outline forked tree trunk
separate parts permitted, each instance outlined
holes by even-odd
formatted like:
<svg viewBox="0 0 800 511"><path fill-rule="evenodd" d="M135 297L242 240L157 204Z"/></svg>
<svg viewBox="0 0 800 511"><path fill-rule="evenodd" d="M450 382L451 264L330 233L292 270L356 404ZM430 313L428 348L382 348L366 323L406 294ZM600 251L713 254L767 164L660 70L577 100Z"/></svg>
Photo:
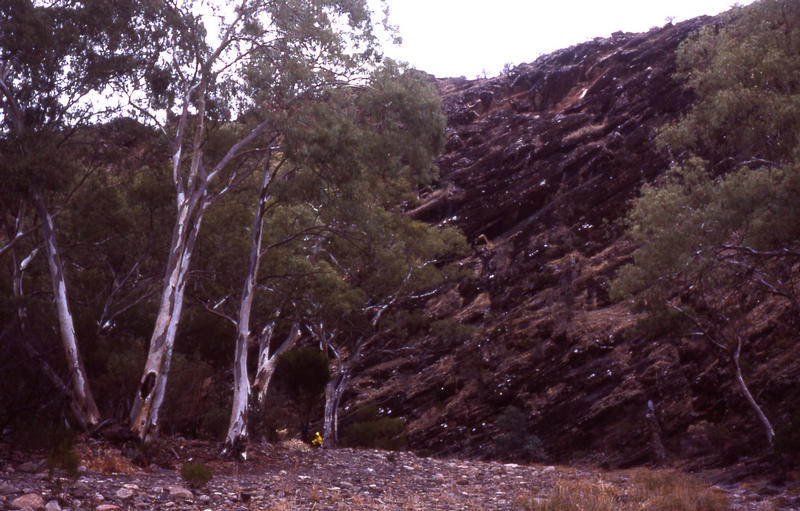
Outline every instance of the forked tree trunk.
<svg viewBox="0 0 800 511"><path fill-rule="evenodd" d="M342 396L349 381L349 375L347 371L340 369L337 373L327 384L325 390L325 402L323 428L323 447L328 448L337 446L338 440L338 411Z"/></svg>
<svg viewBox="0 0 800 511"><path fill-rule="evenodd" d="M237 377L235 372L234 402L224 449L222 454L226 456L243 456L247 439L247 416L252 402L250 397L255 391L257 400L257 408L262 409L265 405L270 383L277 367L278 357L293 346L300 337L300 331L297 324L294 324L289 334L280 347L270 354L271 328L268 334L263 335L259 343L259 354L256 374L252 387L248 383L246 369L247 365L246 354L240 355L237 336L237 361L241 360L241 365L235 364L235 371L242 369L242 373ZM237 386L236 381L239 378L247 384ZM247 395L243 393L247 388Z"/></svg>
<svg viewBox="0 0 800 511"><path fill-rule="evenodd" d="M301 336L299 325L296 323L292 325L289 335L277 349L270 353L271 327L267 335L262 335L259 341L259 354L256 374L252 388L256 393L259 408L263 408L266 402L266 398L271 380L277 367L278 357L283 353L292 348Z"/></svg>
<svg viewBox="0 0 800 511"><path fill-rule="evenodd" d="M151 432L157 431L160 408L163 403L174 343L181 314L187 277L194 245L199 231L206 204L202 203L203 195L199 194L181 205L173 232L172 247L168 262L159 309L149 347L148 355L139 387L134 400L131 412L131 429L141 440L145 440Z"/></svg>
<svg viewBox="0 0 800 511"><path fill-rule="evenodd" d="M130 417L131 429L141 440L145 440L151 432L157 431L160 408L164 398L172 353L183 304L184 294L193 251L205 211L217 199L226 193L235 179L231 178L227 185L210 197L208 191L209 184L252 142L266 129L270 121L263 121L230 147L226 153L212 169L208 170L205 166L203 149L208 134L205 128L207 81L209 77L204 75L196 85L189 88L183 97L183 108L172 145L172 177L176 192L177 215L174 227L158 313L150 341L148 354L140 384L135 395ZM184 180L183 162L184 136L190 110L194 110L194 123L189 167ZM210 66L228 43L223 42L205 65Z"/></svg>
<svg viewBox="0 0 800 511"><path fill-rule="evenodd" d="M252 239L247 272L242 290L239 311L237 319L237 334L235 346L234 374L234 388L230 420L222 455L246 458L247 426L248 406L251 388L247 368L247 342L250 336L250 320L254 299L258 272L260 264L263 235L263 220L268 199L267 191L269 183L268 158L267 158L260 195L252 230Z"/></svg>
<svg viewBox="0 0 800 511"><path fill-rule="evenodd" d="M85 369L79 351L72 314L69 307L64 271L55 236L53 221L48 211L43 196L39 193L35 193L34 200L42 227L45 251L51 278L60 331L60 335L67 361L67 368L72 384L72 398L75 402L75 409L79 411L80 421L90 428L100 423L100 414L89 386Z"/></svg>

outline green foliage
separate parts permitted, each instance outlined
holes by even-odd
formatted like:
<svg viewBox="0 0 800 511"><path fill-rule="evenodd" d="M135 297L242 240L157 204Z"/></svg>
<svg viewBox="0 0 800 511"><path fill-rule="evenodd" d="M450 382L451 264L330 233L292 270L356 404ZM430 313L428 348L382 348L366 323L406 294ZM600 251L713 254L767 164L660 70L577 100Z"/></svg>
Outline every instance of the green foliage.
<svg viewBox="0 0 800 511"><path fill-rule="evenodd" d="M281 44L258 44L237 60L223 50L225 62L238 65L196 65L214 53L205 40L212 17L198 18L159 2L104 1L40 3L23 0L0 6L0 56L22 115L17 117L9 97L0 100L0 219L13 222L17 207L39 190L55 211L70 300L87 369L104 415L124 416L146 353L173 233L175 201L170 165L171 146L162 141L160 129L172 135L189 84L181 73L193 66L205 69L208 91L195 88L186 139L194 126L203 126L201 148L196 155L185 149L179 171L184 178L194 155L207 169L256 123L271 118L269 140L254 141L235 164L242 180L203 217L203 233L197 240L161 423L165 431L217 436L227 403L217 380L230 363L230 325L197 305L214 304L219 315L236 316L242 278L247 266L253 215L260 184L258 173L246 178L246 167L264 153L250 150L257 144L278 144L265 168L274 169L285 158L287 170L270 189L258 289L252 317L278 321L279 330L308 312L338 332L345 343L374 334L372 319L382 307L418 307L425 295L457 281L459 271L453 261L470 250L463 237L454 227L429 225L409 219L398 206L413 204L418 187L437 178L432 161L443 146L445 120L434 83L424 74L387 61L377 66L377 45L365 0L314 0L300 4L249 0L244 11L261 13L233 30L248 35L227 48L233 53L253 41L279 40ZM58 325L53 315L47 266L40 254L24 272L24 293L13 297L9 275L0 276L0 316L11 318L24 311L38 346L49 346ZM63 94L78 98L112 84L115 91L136 90L137 108L124 113L133 117L110 120L86 102L67 103L58 100ZM18 262L34 249L38 240L29 235L8 258ZM24 404L31 386L17 385L12 402L3 395L0 403ZM229 181L230 167L206 191L211 196ZM443 335L462 335L457 325L441 325ZM64 357L46 356L59 371ZM29 204L24 225L36 224ZM207 115L201 124L200 97L206 102ZM156 130L155 118L168 120ZM203 399L182 400L187 393Z"/></svg>
<svg viewBox="0 0 800 511"><path fill-rule="evenodd" d="M201 416L200 423L200 433L203 437L214 440L220 440L224 438L229 424L230 412L229 408L216 407L208 410Z"/></svg>
<svg viewBox="0 0 800 511"><path fill-rule="evenodd" d="M679 162L659 183L644 187L627 216L628 233L638 246L632 263L623 267L611 284L611 297L632 299L638 309L648 311L646 336L680 332L688 323L715 347L741 366L738 355L748 334L752 311L770 295L784 300L798 314L800 302L791 282L795 279L792 268L800 233L800 149L800 3L782 0L763 0L748 7L731 10L722 26L709 26L682 45L677 56L681 76L698 95L690 113L660 131L657 142ZM772 429L758 405L751 402L772 442ZM677 312L684 321L670 323Z"/></svg>
<svg viewBox="0 0 800 511"><path fill-rule="evenodd" d="M290 392L296 395L318 395L324 392L325 386L330 377L327 356L314 347L309 346L288 351L279 356L276 371L274 376L286 385Z"/></svg>
<svg viewBox="0 0 800 511"><path fill-rule="evenodd" d="M303 422L307 422L313 405L323 394L330 375L328 359L326 355L314 347L308 346L288 351L279 356L274 377L275 383L284 387L301 408L301 418Z"/></svg>
<svg viewBox="0 0 800 511"><path fill-rule="evenodd" d="M465 325L454 319L450 318L433 321L430 326L430 333L438 338L462 341L469 338L474 333L475 329L475 325Z"/></svg>
<svg viewBox="0 0 800 511"><path fill-rule="evenodd" d="M213 475L211 468L201 463L187 463L182 465L180 472L181 477L193 488L199 488L204 486L212 479Z"/></svg>
<svg viewBox="0 0 800 511"><path fill-rule="evenodd" d="M763 0L746 7L733 9L726 15L723 26L708 25L680 46L677 57L681 76L700 98L689 114L662 130L658 141L677 156L687 151L717 162L730 157L740 161L756 158L777 162L792 159L799 142L800 122L800 5L791 0Z"/></svg>
<svg viewBox="0 0 800 511"><path fill-rule="evenodd" d="M405 423L402 418L386 417L360 422L354 422L345 427L342 436L342 444L346 446L393 450L398 450L404 448L407 444L407 440L403 432L405 428Z"/></svg>
<svg viewBox="0 0 800 511"><path fill-rule="evenodd" d="M676 155L699 154L709 160L688 156L657 185L645 186L626 219L632 238L641 245L635 254L634 264L623 267L611 287L612 296L619 298L636 296L639 304L658 309L680 289L692 286L696 294L741 283L742 279L780 281L779 275L769 275L768 258L750 258L747 252L727 247L748 247L757 251L777 251L793 247L800 233L800 207L795 199L800 189L800 163L797 159L800 128L800 5L790 1L766 0L729 12L724 27L708 27L682 45L678 57L681 74L699 96L690 113L662 130L657 141ZM745 162L726 174L717 175L719 169L731 169L731 162Z"/></svg>
<svg viewBox="0 0 800 511"><path fill-rule="evenodd" d="M213 410L222 408L229 410L227 402L229 396L223 391L212 386L214 371L210 363L195 355L185 355L181 353L175 353L173 357L172 366L166 392L164 410L161 417L162 429L166 432L195 435L199 433L210 434L218 433L219 430L211 431L201 429L204 418L210 419L209 425L219 425L214 422ZM191 400L186 398L192 396Z"/></svg>
<svg viewBox="0 0 800 511"><path fill-rule="evenodd" d="M496 452L499 456L520 459L529 459L534 456L542 457L542 444L537 436L528 432L527 418L524 412L512 405L505 408L496 421L498 432L494 439Z"/></svg>
<svg viewBox="0 0 800 511"><path fill-rule="evenodd" d="M48 469L50 478L53 478L56 469L63 469L69 477L76 479L81 460L75 449L76 436L75 432L61 424L56 423L33 434L38 435L44 434L43 439L46 455L46 462ZM36 424L35 429L41 427Z"/></svg>
<svg viewBox="0 0 800 511"><path fill-rule="evenodd" d="M278 442L278 421L271 407L262 407L258 406L258 398L254 393L250 397L248 409L248 417L247 421L250 438L256 441L263 439L269 442Z"/></svg>
<svg viewBox="0 0 800 511"><path fill-rule="evenodd" d="M648 313L622 332L625 339L632 340L637 339L650 340L654 340L659 338L683 334L694 325L681 313L665 306L661 307L648 307Z"/></svg>

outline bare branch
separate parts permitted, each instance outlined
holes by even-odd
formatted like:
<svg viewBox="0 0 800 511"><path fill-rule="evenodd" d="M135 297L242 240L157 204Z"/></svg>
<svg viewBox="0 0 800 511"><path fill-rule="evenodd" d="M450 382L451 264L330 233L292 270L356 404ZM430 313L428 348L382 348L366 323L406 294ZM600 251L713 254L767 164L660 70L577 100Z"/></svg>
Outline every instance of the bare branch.
<svg viewBox="0 0 800 511"><path fill-rule="evenodd" d="M719 342L694 315L688 312L679 306L669 302L665 302L667 306L680 313L695 323L707 340L720 349L730 354L730 348L727 346Z"/></svg>
<svg viewBox="0 0 800 511"><path fill-rule="evenodd" d="M263 121L255 127L244 137L231 147L223 157L215 166L209 174L207 179L210 181L225 167L229 164L231 160L238 157L242 148L251 142L257 137L272 123L271 118Z"/></svg>
<svg viewBox="0 0 800 511"><path fill-rule="evenodd" d="M734 250L744 252L751 255L768 257L781 256L787 256L800 257L800 251L792 250L785 248L779 250L769 251L762 251L756 250L748 246L736 245L723 245L722 249Z"/></svg>
<svg viewBox="0 0 800 511"><path fill-rule="evenodd" d="M220 311L215 308L211 305L197 297L193 297L197 303L201 305L206 311L231 323L234 327L238 327L238 321L232 316L226 313Z"/></svg>

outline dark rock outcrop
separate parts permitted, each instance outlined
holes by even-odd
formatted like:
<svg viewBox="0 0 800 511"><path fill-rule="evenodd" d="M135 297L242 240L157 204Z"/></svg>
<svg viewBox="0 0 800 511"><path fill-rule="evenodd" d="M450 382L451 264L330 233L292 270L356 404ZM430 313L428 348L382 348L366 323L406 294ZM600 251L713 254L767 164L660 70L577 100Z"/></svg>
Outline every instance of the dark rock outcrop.
<svg viewBox="0 0 800 511"><path fill-rule="evenodd" d="M493 79L438 79L449 126L446 150L439 160L441 180L409 214L424 221L459 225L476 248L473 256L464 261L474 277L428 303L430 315L455 318L477 329L469 338L382 339L382 349L368 350L347 399L351 410L366 402L379 406L385 413L406 418L410 447L437 453L562 461L580 458L618 468L660 460L665 451L670 458L694 458L696 467L729 462L753 451L762 433L735 389L729 370L700 340L650 339L624 333L638 318L623 304L610 302L606 285L621 265L630 260L633 250L618 221L643 183L655 181L671 164L653 142L655 129L689 109L694 96L675 79L675 51L681 41L716 19L704 17L638 34L618 33L550 54ZM779 395L778 382L797 382L797 372L787 359L749 376L769 409ZM510 407L524 411L528 428L515 432L503 431L502 412ZM519 436L519 447L510 451L496 440L500 434Z"/></svg>

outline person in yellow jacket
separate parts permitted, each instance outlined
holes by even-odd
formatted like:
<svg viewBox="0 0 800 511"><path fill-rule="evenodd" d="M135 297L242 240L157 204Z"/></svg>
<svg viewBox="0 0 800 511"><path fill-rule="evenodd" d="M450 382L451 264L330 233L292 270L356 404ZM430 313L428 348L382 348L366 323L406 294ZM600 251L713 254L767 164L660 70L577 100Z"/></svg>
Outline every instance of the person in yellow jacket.
<svg viewBox="0 0 800 511"><path fill-rule="evenodd" d="M321 447L323 443L323 438L319 432L315 432L315 433L311 441L311 445L314 447Z"/></svg>

